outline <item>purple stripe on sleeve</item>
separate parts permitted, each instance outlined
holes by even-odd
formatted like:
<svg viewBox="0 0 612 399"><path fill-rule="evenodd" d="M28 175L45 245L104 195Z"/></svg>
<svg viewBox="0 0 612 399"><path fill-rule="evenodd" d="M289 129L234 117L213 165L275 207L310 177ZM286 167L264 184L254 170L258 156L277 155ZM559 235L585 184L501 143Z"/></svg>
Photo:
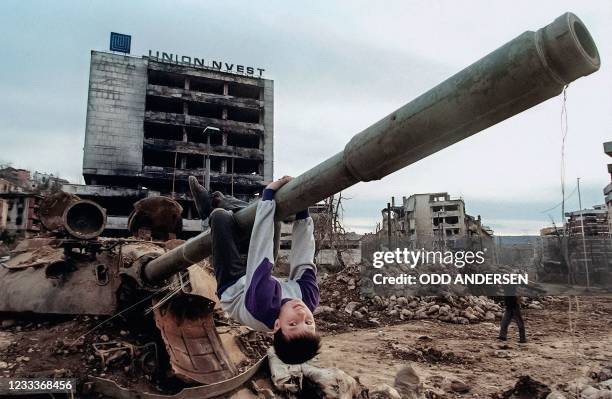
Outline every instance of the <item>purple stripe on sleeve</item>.
<svg viewBox="0 0 612 399"><path fill-rule="evenodd" d="M253 274L250 284L245 293L245 307L253 317L264 324L271 329L274 327L274 323L278 317L281 306L282 292L280 283L271 276L271 270L273 266L268 258L264 258Z"/></svg>
<svg viewBox="0 0 612 399"><path fill-rule="evenodd" d="M319 288L318 287L315 272L310 268L305 271L297 282L300 287L302 295L302 300L308 308L313 312L318 305L320 298Z"/></svg>
<svg viewBox="0 0 612 399"><path fill-rule="evenodd" d="M275 194L275 190L267 188L265 189L264 190L262 196L262 200L271 200L273 199Z"/></svg>

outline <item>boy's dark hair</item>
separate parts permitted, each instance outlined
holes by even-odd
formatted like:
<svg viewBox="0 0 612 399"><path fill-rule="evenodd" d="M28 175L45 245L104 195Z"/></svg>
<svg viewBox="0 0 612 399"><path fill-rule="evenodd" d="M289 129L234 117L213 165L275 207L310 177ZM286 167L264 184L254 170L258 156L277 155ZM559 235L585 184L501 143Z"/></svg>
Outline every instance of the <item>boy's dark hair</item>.
<svg viewBox="0 0 612 399"><path fill-rule="evenodd" d="M276 354L281 361L286 364L301 364L311 359L317 355L320 349L320 336L317 334L305 334L290 338L284 335L281 329L278 329L274 335L273 344Z"/></svg>

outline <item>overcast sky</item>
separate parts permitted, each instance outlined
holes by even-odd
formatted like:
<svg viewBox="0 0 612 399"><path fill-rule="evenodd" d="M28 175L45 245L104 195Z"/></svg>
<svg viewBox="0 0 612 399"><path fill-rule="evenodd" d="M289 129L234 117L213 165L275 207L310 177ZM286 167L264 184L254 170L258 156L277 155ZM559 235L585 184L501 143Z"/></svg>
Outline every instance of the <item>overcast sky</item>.
<svg viewBox="0 0 612 399"><path fill-rule="evenodd" d="M611 160L602 151L602 142L611 140L612 116L612 44L612 1L420 1L375 2L203 1L3 1L0 6L0 29L3 39L0 72L0 161L12 162L14 166L55 173L74 182L82 182L81 174L90 50L107 50L110 31L132 34L132 55L145 55L151 49L266 68L265 76L275 80L275 176L286 174L297 175L341 150L352 136L526 30L537 30L568 10L577 14L585 23L598 46L602 62L601 71L572 83L567 92L568 132L566 151L567 194L573 190L580 176L583 206L604 203L602 188L611 181L605 164ZM360 184L346 191L345 224L359 232L372 231L388 199L417 193L446 191L465 200L468 213L478 215L499 234L535 234L553 218L559 223L560 207L543 213L560 202L561 97L557 97L427 158L380 181ZM577 194L567 200L567 209L578 209Z"/></svg>

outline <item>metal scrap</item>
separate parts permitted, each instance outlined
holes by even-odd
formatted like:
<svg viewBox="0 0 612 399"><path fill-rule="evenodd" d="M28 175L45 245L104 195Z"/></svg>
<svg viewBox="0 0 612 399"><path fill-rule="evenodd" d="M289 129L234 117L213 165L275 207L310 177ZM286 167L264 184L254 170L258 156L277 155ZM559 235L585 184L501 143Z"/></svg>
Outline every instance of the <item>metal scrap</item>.
<svg viewBox="0 0 612 399"><path fill-rule="evenodd" d="M231 360L222 343L213 321L213 314L214 302L196 295L182 294L166 306L156 309L154 313L156 324L162 334L173 370L178 378L191 382L198 382L208 384L234 377L237 373L237 368Z"/></svg>
<svg viewBox="0 0 612 399"><path fill-rule="evenodd" d="M44 196L38 208L38 215L42 225L49 231L55 232L63 228L63 215L66 208L71 204L77 202L80 198L76 195L60 191L58 192Z"/></svg>
<svg viewBox="0 0 612 399"><path fill-rule="evenodd" d="M22 252L15 255L1 265L10 269L20 269L32 267L38 267L45 266L64 259L64 252L62 248L56 248L49 245L44 245L32 251Z"/></svg>
<svg viewBox="0 0 612 399"><path fill-rule="evenodd" d="M107 367L125 360L126 356L131 370L135 370L134 366L137 364L139 369L148 375L152 374L158 369L159 365L157 350L157 346L154 341L143 345L136 345L123 341L111 341L107 342L95 343L92 345L96 354L100 359L103 367Z"/></svg>
<svg viewBox="0 0 612 399"><path fill-rule="evenodd" d="M179 203L168 197L159 196L153 197L145 198L134 203L134 209L128 218L128 228L134 236L144 239L151 239L164 240L175 239L177 235L182 231L182 216L183 209Z"/></svg>
<svg viewBox="0 0 612 399"><path fill-rule="evenodd" d="M267 357L264 357L244 372L232 378L220 382L212 383L208 385L186 388L173 395L165 395L138 391L121 387L115 382L111 380L98 377L90 377L92 380L91 391L117 399L207 399L223 395L236 389L248 382L261 368L267 361Z"/></svg>

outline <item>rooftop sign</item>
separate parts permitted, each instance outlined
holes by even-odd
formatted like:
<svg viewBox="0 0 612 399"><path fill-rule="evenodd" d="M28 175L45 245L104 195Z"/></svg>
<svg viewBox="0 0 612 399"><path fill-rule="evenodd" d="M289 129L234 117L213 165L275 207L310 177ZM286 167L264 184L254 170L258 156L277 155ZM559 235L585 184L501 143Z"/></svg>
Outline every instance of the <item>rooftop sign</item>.
<svg viewBox="0 0 612 399"><path fill-rule="evenodd" d="M129 54L131 45L131 36L123 34L111 32L110 37L110 51L115 51L124 53Z"/></svg>
<svg viewBox="0 0 612 399"><path fill-rule="evenodd" d="M265 69L224 62L225 61L212 60L208 61L203 58L193 57L170 53L149 50L148 58L157 61L182 65L185 65L199 68L210 69L230 73L255 77L262 77Z"/></svg>

